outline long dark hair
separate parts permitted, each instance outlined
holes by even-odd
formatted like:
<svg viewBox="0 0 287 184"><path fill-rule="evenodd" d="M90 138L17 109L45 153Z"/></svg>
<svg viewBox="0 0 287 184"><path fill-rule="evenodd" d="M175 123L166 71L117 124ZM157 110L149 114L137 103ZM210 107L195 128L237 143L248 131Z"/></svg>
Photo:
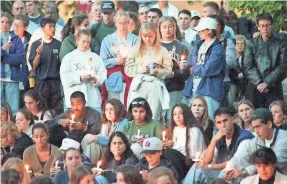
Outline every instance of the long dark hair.
<svg viewBox="0 0 287 184"><path fill-rule="evenodd" d="M48 106L47 105L38 92L32 89L28 90L24 95L24 99L27 96L31 98L37 102L38 103L38 107L41 112L42 110L42 113L44 113L48 110Z"/></svg>
<svg viewBox="0 0 287 184"><path fill-rule="evenodd" d="M116 172L122 173L123 177L125 181L125 183L130 184L144 184L144 181L142 177L137 168L131 165L123 165L119 167Z"/></svg>
<svg viewBox="0 0 287 184"><path fill-rule="evenodd" d="M82 179L86 176L89 175L93 175L93 172L92 172L90 167L86 165L80 165L76 167L72 172L71 178L70 180L70 184L79 184Z"/></svg>
<svg viewBox="0 0 287 184"><path fill-rule="evenodd" d="M62 41L63 40L71 33L74 34L75 32L75 28L76 24L78 27L84 20L88 18L87 14L82 12L77 12L74 16L73 18L69 18L63 29L61 33L62 37Z"/></svg>
<svg viewBox="0 0 287 184"><path fill-rule="evenodd" d="M120 160L124 161L128 158L134 155L130 147L130 144L128 139L125 135L124 133L117 131L115 132L113 132L110 137L108 143L107 148L104 155L103 162L103 168L106 168L108 163L115 158L114 157L114 156L110 149L111 144L114 137L120 137L126 146L126 149L123 153L121 158L123 158Z"/></svg>
<svg viewBox="0 0 287 184"><path fill-rule="evenodd" d="M143 107L146 111L145 123L149 123L152 119L152 112L150 107L148 103L145 98L137 97L139 98L135 98L131 103L128 109L129 121L130 119L130 121L134 119L133 115L132 114L132 109L135 107Z"/></svg>
<svg viewBox="0 0 287 184"><path fill-rule="evenodd" d="M176 125L175 120L174 122L173 114L174 110L176 107L180 107L181 108L183 112L183 116L184 124L186 127L186 136L185 145L186 157L186 161L190 162L189 161L190 155L188 145L189 145L188 143L190 139L190 129L194 127L195 127L199 128L203 135L203 131L202 126L201 126L198 124L196 119L188 106L182 103L179 104L177 104L173 107L171 117L171 126L172 130L170 131L171 133L171 138L172 136L173 130Z"/></svg>

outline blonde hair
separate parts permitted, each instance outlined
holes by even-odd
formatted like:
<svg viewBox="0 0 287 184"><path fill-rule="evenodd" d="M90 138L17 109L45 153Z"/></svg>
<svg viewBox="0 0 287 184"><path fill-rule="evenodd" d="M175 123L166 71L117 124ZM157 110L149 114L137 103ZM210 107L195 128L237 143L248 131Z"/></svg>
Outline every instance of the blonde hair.
<svg viewBox="0 0 287 184"><path fill-rule="evenodd" d="M7 136L8 141L10 146L14 145L17 137L19 137L21 133L20 132L17 127L15 123L10 121L6 121L8 122L2 122L0 123L1 131L1 136Z"/></svg>
<svg viewBox="0 0 287 184"><path fill-rule="evenodd" d="M145 44L142 39L143 32L151 32L155 34L156 34L156 36L155 41L153 46L155 47L156 52L159 52L161 47L160 41L160 37L156 27L152 22L147 22L143 24L142 23L141 29L139 31L139 42L136 54L137 57L141 57L146 51L146 47Z"/></svg>
<svg viewBox="0 0 287 184"><path fill-rule="evenodd" d="M4 163L4 164L2 168L2 170L9 169L14 166L15 166L20 169L23 174L22 178L21 179L21 184L29 184L31 181L30 177L25 168L24 165L23 161L21 159L14 157L10 158Z"/></svg>
<svg viewBox="0 0 287 184"><path fill-rule="evenodd" d="M251 101L247 99L243 99L239 101L236 105L236 110L238 114L238 109L240 105L245 104L251 107L253 111L254 109L254 107Z"/></svg>
<svg viewBox="0 0 287 184"><path fill-rule="evenodd" d="M196 96L194 99L193 97L190 107L191 110L192 104L196 99L197 99L201 100L203 104L204 108L204 113L202 117L201 122L199 122L205 131L208 127L210 118L209 119L208 109L208 105L206 101L203 96Z"/></svg>
<svg viewBox="0 0 287 184"><path fill-rule="evenodd" d="M284 101L276 100L277 101L273 101L269 106L269 110L271 111L272 106L276 105L279 106L282 111L283 115L283 123L281 124L286 124L287 122L287 106L285 102Z"/></svg>
<svg viewBox="0 0 287 184"><path fill-rule="evenodd" d="M247 41L246 37L243 35L236 35L235 37L236 41L240 40L244 41L244 45L246 45L246 41Z"/></svg>
<svg viewBox="0 0 287 184"><path fill-rule="evenodd" d="M115 16L114 19L115 22L118 22L121 17L126 17L128 21L130 19L129 15L127 15L129 14L123 11L118 11Z"/></svg>
<svg viewBox="0 0 287 184"><path fill-rule="evenodd" d="M177 40L176 34L177 28L176 23L172 17L168 16L163 16L165 17L161 17L158 23L158 27L157 29L161 39L162 39L162 36L160 28L162 23L166 22L167 21L171 22L174 28L173 36L173 40Z"/></svg>
<svg viewBox="0 0 287 184"><path fill-rule="evenodd" d="M8 103L4 101L1 101L1 111L2 111L6 112L8 117L7 121L10 121L15 122L15 119L14 119L12 111Z"/></svg>
<svg viewBox="0 0 287 184"><path fill-rule="evenodd" d="M177 181L176 181L172 172L169 168L165 167L158 167L154 169L153 169L149 172L148 179L148 180L147 184L157 184L157 179L161 177L162 176L168 176L170 180L172 183L173 184L177 184Z"/></svg>

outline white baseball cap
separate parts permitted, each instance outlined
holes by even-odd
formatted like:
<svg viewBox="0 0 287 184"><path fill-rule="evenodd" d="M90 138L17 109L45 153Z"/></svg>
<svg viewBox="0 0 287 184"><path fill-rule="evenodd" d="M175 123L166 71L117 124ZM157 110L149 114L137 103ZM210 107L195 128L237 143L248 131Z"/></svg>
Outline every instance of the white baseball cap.
<svg viewBox="0 0 287 184"><path fill-rule="evenodd" d="M70 148L72 148L79 149L80 147L80 143L72 139L68 138L64 138L62 142L62 144L60 148L59 149L64 151Z"/></svg>
<svg viewBox="0 0 287 184"><path fill-rule="evenodd" d="M191 18L195 17L199 17L200 18L201 17L199 12L196 10L192 10L190 11L191 15Z"/></svg>
<svg viewBox="0 0 287 184"><path fill-rule="evenodd" d="M159 138L155 137L152 137L144 139L143 144L143 149L141 153L149 153L153 154L159 151L162 151L163 147L162 141Z"/></svg>
<svg viewBox="0 0 287 184"><path fill-rule="evenodd" d="M201 18L197 26L194 28L193 29L197 31L201 31L207 29L211 29L216 30L217 23L215 19L213 18L207 17L203 17L205 18Z"/></svg>

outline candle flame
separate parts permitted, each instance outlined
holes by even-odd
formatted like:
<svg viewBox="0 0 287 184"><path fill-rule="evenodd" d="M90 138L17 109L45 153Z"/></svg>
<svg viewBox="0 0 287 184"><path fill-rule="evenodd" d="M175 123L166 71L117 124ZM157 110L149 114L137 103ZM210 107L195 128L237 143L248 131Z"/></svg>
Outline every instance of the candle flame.
<svg viewBox="0 0 287 184"><path fill-rule="evenodd" d="M199 159L200 157L200 152L197 152L196 155L196 159Z"/></svg>
<svg viewBox="0 0 287 184"><path fill-rule="evenodd" d="M185 55L181 55L181 59L182 61L185 60Z"/></svg>
<svg viewBox="0 0 287 184"><path fill-rule="evenodd" d="M71 119L74 123L75 116L76 115L72 114Z"/></svg>
<svg viewBox="0 0 287 184"><path fill-rule="evenodd" d="M28 172L29 170L29 165L27 163L25 166L26 171Z"/></svg>
<svg viewBox="0 0 287 184"><path fill-rule="evenodd" d="M139 128L137 132L139 138L140 135L140 130Z"/></svg>
<svg viewBox="0 0 287 184"><path fill-rule="evenodd" d="M162 133L162 137L164 141L166 138L166 131L164 130Z"/></svg>

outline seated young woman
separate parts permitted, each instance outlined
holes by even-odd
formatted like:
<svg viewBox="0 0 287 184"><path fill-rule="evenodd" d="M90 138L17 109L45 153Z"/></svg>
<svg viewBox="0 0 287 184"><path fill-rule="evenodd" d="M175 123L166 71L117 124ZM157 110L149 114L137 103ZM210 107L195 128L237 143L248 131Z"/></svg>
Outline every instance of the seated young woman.
<svg viewBox="0 0 287 184"><path fill-rule="evenodd" d="M117 182L116 181L116 171L119 166L124 165L134 165L138 163L138 160L133 153L130 147L130 144L126 136L121 132L118 131L113 133L110 137L104 156L101 166L103 169L96 172L96 175L101 175L105 177L111 183Z"/></svg>

